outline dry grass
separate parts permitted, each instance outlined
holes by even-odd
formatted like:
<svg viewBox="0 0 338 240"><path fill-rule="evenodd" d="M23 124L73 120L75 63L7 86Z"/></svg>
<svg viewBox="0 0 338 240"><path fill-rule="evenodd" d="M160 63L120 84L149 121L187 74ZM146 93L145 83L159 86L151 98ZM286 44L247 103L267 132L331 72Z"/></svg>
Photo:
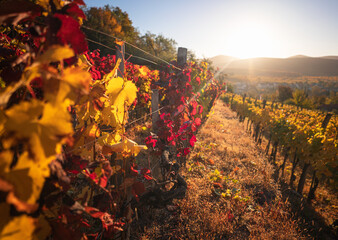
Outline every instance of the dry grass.
<svg viewBox="0 0 338 240"><path fill-rule="evenodd" d="M239 123L234 113L221 102L217 102L214 113L203 126L198 133L195 148L187 161L187 166L182 172L188 184L188 190L185 198L174 202L176 209L156 209L148 207L138 210L143 223L138 225L138 229L134 229L132 239L335 239L332 227L338 216L337 206L338 199L336 194L323 186L318 187L316 198L311 205L304 204L300 198L294 194L284 182L289 182L291 164L287 162L285 173L280 185L274 181L275 170L263 152L268 141L264 138L261 146L256 145L249 133L245 131L246 123ZM304 193L307 194L311 175L307 177L307 184L304 189ZM277 154L277 165L281 164L282 156ZM150 159L151 167L158 159ZM297 169L296 174L299 178L301 169Z"/></svg>
<svg viewBox="0 0 338 240"><path fill-rule="evenodd" d="M188 190L185 198L174 203L178 208L174 212L166 209L150 209L146 211L152 219L144 228L135 235L135 239L311 239L299 230L297 222L293 219L288 202L282 200L281 192L272 177L274 170L267 160L235 117L234 113L221 102L217 102L213 114L202 127L197 136L198 141L187 162L187 167L182 171L188 183Z"/></svg>

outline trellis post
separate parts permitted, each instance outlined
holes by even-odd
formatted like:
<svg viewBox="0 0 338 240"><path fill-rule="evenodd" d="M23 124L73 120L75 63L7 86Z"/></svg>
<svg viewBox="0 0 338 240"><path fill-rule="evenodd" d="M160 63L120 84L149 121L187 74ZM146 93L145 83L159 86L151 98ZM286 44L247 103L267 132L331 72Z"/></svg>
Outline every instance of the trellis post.
<svg viewBox="0 0 338 240"><path fill-rule="evenodd" d="M117 77L119 77L124 78L125 66L125 46L124 42L117 42L116 57L116 59L121 59L121 62L117 71Z"/></svg>
<svg viewBox="0 0 338 240"><path fill-rule="evenodd" d="M183 66L186 64L187 60L187 48L185 48L179 47L178 49L177 58L177 62L178 66L182 67Z"/></svg>
<svg viewBox="0 0 338 240"><path fill-rule="evenodd" d="M157 133L158 128L157 123L160 118L159 115L159 110L158 112L159 106L159 90L157 89L152 89L152 100L151 104L152 118L152 131L155 133Z"/></svg>

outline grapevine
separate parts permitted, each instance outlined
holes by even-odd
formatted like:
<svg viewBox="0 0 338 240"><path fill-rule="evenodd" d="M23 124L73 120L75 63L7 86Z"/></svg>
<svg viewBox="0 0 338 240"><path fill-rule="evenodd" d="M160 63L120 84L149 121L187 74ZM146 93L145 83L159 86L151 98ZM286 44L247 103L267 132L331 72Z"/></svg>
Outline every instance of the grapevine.
<svg viewBox="0 0 338 240"><path fill-rule="evenodd" d="M307 167L311 166L316 176L329 178L332 186L336 188L337 184L337 180L334 173L338 170L336 164L338 153L338 133L337 129L338 123L338 118L333 114L326 127L322 125L327 114L319 111L303 109L300 110L293 106L286 105L280 106L269 103L263 104L263 101L250 99L250 98L243 102L243 98L237 95L233 97L229 95L227 99L232 99L231 108L237 112L240 116L248 118L255 126L259 126L262 132L265 131L266 135L270 135L271 141L275 142L292 153L296 156L294 163L298 163L297 159L301 159L304 164L303 173L306 174ZM298 186L298 191L302 192L302 186Z"/></svg>
<svg viewBox="0 0 338 240"><path fill-rule="evenodd" d="M65 1L58 0L48 1L24 1L13 11L14 1L6 1L6 14L1 17L1 49L5 54L0 56L1 69L0 112L0 189L1 197L0 208L2 215L0 226L0 239L45 239L49 237L56 239L110 239L125 231L133 219L133 211L131 203L137 201L152 191L146 188L146 182L155 181L150 170L136 164L136 158L140 152L147 149L145 145L138 144L125 136L130 110L138 110L136 117L146 114L150 111L151 89L156 87L161 91L163 109L160 114L158 138L150 136L145 140L147 146L157 152L163 153L168 145L176 146L175 157L182 158L188 154L196 141L195 134L219 94L220 84L215 80L206 63L188 63L181 72L169 66L166 71L158 71L119 60L113 55L101 56L99 51L88 52L87 43L80 27L85 16L79 6L84 5L83 0ZM117 77L119 64L125 64L126 70L122 77ZM185 182L178 176L177 181Z"/></svg>

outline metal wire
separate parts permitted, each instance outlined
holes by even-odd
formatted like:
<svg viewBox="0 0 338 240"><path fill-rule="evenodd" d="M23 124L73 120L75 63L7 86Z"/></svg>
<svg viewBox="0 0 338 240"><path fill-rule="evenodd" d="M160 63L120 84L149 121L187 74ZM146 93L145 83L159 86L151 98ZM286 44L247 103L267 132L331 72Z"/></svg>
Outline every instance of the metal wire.
<svg viewBox="0 0 338 240"><path fill-rule="evenodd" d="M135 58L140 59L146 61L155 65L162 66L162 65L157 64L157 63L147 59L137 56L131 54L127 52L125 53L129 55L129 58Z"/></svg>
<svg viewBox="0 0 338 240"><path fill-rule="evenodd" d="M87 143L76 148L69 151L65 152L67 154L71 153L77 150L78 149L85 147L92 144L101 139L109 135L109 133L108 133L106 134L105 134L99 137L94 140ZM127 127L134 123L139 121L143 119L145 119L145 117L149 116L161 110L167 106L164 106L157 110L145 115L145 116L139 118L125 125L125 127ZM107 130L106 128L105 130Z"/></svg>
<svg viewBox="0 0 338 240"><path fill-rule="evenodd" d="M128 42L122 40L114 36L98 30L90 28L86 26L82 26L82 28L90 30L101 34L105 36L107 36L116 39L116 40L125 42L128 45L152 57L169 65L178 70L182 71L182 69L172 64L167 61L160 58L151 54L144 50L140 48L135 45Z"/></svg>
<svg viewBox="0 0 338 240"><path fill-rule="evenodd" d="M143 60L155 65L162 66L164 65L160 65L157 63L152 61L145 58L133 55L127 52L126 51L127 56L128 54L130 59L131 57ZM106 45L101 43L88 38L86 38L87 41L92 42L99 45L111 50L115 51L116 49L110 47Z"/></svg>
<svg viewBox="0 0 338 240"><path fill-rule="evenodd" d="M88 38L85 38L86 40L94 43L104 47L111 50L115 51L117 49L112 48L101 43Z"/></svg>

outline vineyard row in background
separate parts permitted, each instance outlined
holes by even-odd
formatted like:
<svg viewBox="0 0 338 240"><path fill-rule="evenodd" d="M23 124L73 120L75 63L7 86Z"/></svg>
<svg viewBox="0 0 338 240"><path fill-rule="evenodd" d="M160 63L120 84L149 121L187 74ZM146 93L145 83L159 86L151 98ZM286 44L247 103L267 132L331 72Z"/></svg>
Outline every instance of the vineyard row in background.
<svg viewBox="0 0 338 240"><path fill-rule="evenodd" d="M270 155L271 162L276 165L277 170L277 180L280 174L283 178L287 159L289 158L292 164L289 184L293 189L296 178L295 172L298 165L302 168L297 187L297 193L302 196L308 173L311 169L312 177L310 189L306 200L311 201L315 196L315 192L320 182L327 183L334 189L337 189L337 167L338 145L338 120L337 116L330 113L325 114L324 112L302 109L298 108L294 106L284 105L248 98L245 96L227 94L223 98L238 115L241 122L247 118L247 128L254 138L257 143L261 144L263 136L269 140L265 150L265 154ZM283 157L283 161L281 165L276 164L276 156L278 147Z"/></svg>

